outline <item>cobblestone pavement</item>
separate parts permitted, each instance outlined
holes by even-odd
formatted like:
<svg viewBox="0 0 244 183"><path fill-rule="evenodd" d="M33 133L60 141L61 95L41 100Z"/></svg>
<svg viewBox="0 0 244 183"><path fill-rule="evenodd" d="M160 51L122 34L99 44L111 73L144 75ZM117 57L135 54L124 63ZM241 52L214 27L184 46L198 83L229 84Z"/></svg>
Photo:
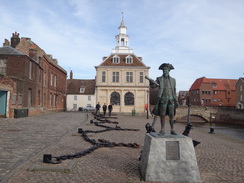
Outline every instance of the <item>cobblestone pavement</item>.
<svg viewBox="0 0 244 183"><path fill-rule="evenodd" d="M54 145L71 132L73 132L87 120L87 114L76 113L72 115L74 113L62 113L53 113L40 116L21 118L14 119L0 118L0 180L4 181L15 172L18 168L22 166L36 155L51 145Z"/></svg>
<svg viewBox="0 0 244 183"><path fill-rule="evenodd" d="M88 134L91 139L105 139L112 142L137 143L141 145L141 148L119 147L106 147L100 148L89 154L83 157L70 160L65 160L60 164L55 165L42 163L43 154L51 154L55 156L66 154L73 154L91 147L89 143L84 141L78 131L78 127L84 130L101 130L89 122L93 118L89 114L89 119L84 123L81 122L87 117L84 113L75 112L73 113L59 113L29 118L8 120L0 122L1 132L1 152L0 157L2 182L17 183L51 183L55 182L64 183L136 183L143 182L140 178L138 168L140 152L144 143L145 131L145 124L152 121L151 117L147 120L145 116L118 116L118 119L111 119L119 122L118 126L122 128L129 128L140 129L140 131L110 131L102 133ZM201 142L195 149L202 181L204 183L240 183L244 182L244 140L239 139L223 134L209 134L209 128L195 127L190 133L189 137L193 139ZM184 131L185 124L179 123L175 123L175 129L179 134ZM159 119L156 124L156 129L159 129ZM116 124L107 124L105 125L114 127ZM165 129L169 129L168 122Z"/></svg>

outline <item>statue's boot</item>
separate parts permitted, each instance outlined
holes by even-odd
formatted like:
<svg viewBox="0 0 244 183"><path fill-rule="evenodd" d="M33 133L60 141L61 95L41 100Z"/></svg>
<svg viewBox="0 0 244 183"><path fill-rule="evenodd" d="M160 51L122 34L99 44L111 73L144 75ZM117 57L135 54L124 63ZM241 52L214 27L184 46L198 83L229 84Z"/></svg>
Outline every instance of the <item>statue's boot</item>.
<svg viewBox="0 0 244 183"><path fill-rule="evenodd" d="M173 135L177 135L177 134L172 128L171 133Z"/></svg>
<svg viewBox="0 0 244 183"><path fill-rule="evenodd" d="M159 136L163 136L165 134L164 130L162 130L159 132Z"/></svg>

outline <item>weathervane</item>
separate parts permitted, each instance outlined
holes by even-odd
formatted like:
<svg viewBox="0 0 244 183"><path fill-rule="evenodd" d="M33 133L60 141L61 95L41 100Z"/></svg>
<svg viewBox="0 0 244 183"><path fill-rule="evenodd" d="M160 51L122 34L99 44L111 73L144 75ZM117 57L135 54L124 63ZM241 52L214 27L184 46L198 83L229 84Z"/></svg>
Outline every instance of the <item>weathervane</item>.
<svg viewBox="0 0 244 183"><path fill-rule="evenodd" d="M124 18L124 12L123 11L121 12L122 16L122 21Z"/></svg>

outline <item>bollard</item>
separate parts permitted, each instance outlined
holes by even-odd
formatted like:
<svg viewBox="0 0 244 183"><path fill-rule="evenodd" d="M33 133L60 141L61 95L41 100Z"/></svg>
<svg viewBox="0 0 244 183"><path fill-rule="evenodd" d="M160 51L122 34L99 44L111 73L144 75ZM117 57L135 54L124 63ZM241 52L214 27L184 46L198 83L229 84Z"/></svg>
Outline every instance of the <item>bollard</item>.
<svg viewBox="0 0 244 183"><path fill-rule="evenodd" d="M132 111L132 116L135 116L136 114L136 110L134 108Z"/></svg>
<svg viewBox="0 0 244 183"><path fill-rule="evenodd" d="M43 163L51 163L52 157L52 155L50 154L44 154L43 157Z"/></svg>
<svg viewBox="0 0 244 183"><path fill-rule="evenodd" d="M82 133L83 131L83 129L82 128L78 128L78 133Z"/></svg>
<svg viewBox="0 0 244 183"><path fill-rule="evenodd" d="M208 133L213 134L214 132L214 128L212 127L210 127L210 132Z"/></svg>

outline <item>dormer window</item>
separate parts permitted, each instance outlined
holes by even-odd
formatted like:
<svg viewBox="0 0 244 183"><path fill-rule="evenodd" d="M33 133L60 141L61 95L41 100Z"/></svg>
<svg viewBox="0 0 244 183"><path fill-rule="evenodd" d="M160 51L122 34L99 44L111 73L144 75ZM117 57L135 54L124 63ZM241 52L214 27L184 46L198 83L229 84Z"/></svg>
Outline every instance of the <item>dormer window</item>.
<svg viewBox="0 0 244 183"><path fill-rule="evenodd" d="M217 83L213 82L212 81L212 86L215 88L217 88Z"/></svg>
<svg viewBox="0 0 244 183"><path fill-rule="evenodd" d="M83 87L80 87L80 93L84 93L85 91L85 87L81 86Z"/></svg>
<svg viewBox="0 0 244 183"><path fill-rule="evenodd" d="M133 57L129 55L126 57L126 64L132 64L133 62Z"/></svg>
<svg viewBox="0 0 244 183"><path fill-rule="evenodd" d="M114 55L116 56L113 56L113 63L115 64L119 64L120 62L120 57L118 55Z"/></svg>

